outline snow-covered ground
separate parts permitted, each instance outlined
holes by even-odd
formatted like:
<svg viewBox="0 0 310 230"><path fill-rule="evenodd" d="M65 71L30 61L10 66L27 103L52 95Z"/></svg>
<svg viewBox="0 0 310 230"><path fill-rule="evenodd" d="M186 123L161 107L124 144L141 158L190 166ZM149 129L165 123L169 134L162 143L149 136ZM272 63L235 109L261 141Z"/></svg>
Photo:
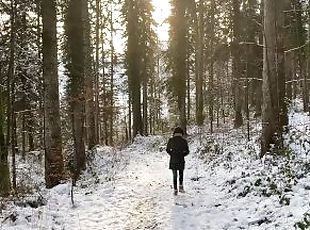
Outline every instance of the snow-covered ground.
<svg viewBox="0 0 310 230"><path fill-rule="evenodd" d="M207 229L215 230L226 229L295 229L294 225L299 222L299 226L306 226L309 208L310 180L309 170L310 165L305 157L307 147L288 141L296 137L297 133L292 131L286 139L293 149L300 152L287 157L274 157L268 156L261 160L257 157L259 148L258 136L260 124L251 130L251 141L246 141L245 131L222 129L212 136L193 128L189 139L191 155L187 156L184 186L187 193L174 196L172 188L172 174L168 167L168 156L165 151L165 146L168 137L157 136L145 137L138 137L133 144L120 151L109 148L100 148L92 157L90 168L83 176L74 190L74 206L71 202L70 191L71 187L70 183L60 185L50 190L44 190L32 196L43 197L43 205L32 209L29 204L20 205L2 201L3 209L0 216L0 230L56 229L75 230L81 229L85 230L106 229L116 230L151 229L165 229L169 230L190 229L200 230ZM291 131L296 127L307 138L310 130L300 123L310 118L303 114L297 113L290 116Z"/></svg>

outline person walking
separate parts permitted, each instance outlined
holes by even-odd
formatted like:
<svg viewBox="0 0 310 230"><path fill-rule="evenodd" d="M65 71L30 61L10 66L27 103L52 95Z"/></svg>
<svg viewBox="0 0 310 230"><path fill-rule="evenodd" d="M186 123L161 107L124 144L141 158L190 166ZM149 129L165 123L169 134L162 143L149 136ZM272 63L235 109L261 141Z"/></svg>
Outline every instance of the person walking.
<svg viewBox="0 0 310 230"><path fill-rule="evenodd" d="M183 138L184 132L182 128L178 127L174 129L173 136L173 137L169 139L166 150L170 157L169 165L169 169L171 169L173 173L173 180L174 194L177 195L178 191L182 193L184 193L183 180L185 164L185 159L183 158L189 154L189 150L187 141ZM177 184L178 174L179 172L179 191L177 185Z"/></svg>

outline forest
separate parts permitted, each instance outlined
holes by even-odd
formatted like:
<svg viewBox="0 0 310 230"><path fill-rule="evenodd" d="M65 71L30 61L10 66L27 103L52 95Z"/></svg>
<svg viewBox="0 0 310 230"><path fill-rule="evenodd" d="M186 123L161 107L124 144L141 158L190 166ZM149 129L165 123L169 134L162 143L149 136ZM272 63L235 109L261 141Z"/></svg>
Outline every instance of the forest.
<svg viewBox="0 0 310 230"><path fill-rule="evenodd" d="M85 185L88 173L107 178L106 184L119 182L109 173L121 173L127 170L120 165L128 161L137 166L148 159L162 161L162 165L150 172L149 177L154 177L153 172L163 167L165 156L134 155L144 148L154 152L153 144L162 150L175 127L181 127L195 154L191 156L193 181L213 187L221 178L212 184L211 169L202 170L205 183L199 182L198 165L203 168L201 160L216 168L215 164L233 160L223 152L227 146L233 150L227 150L228 155L253 150L253 161L258 169L272 158L269 163L278 166L291 164L295 167L298 159L305 179L310 180L308 154L310 150L309 127L310 105L309 101L310 45L310 2L304 0L115 0L1 0L0 6L0 218L11 202L25 199L41 190L60 192L59 186L68 185L71 190L71 200L74 205L74 188L79 195L85 187L105 183L96 181ZM214 223L208 225L179 227L159 224L153 220L138 226L138 221L117 228L114 222L104 228L92 229L237 229ZM309 205L288 229L298 228L305 229L310 228ZM24 178L26 171L38 163L40 184L28 184ZM23 225L20 229L80 229L87 227L64 227L28 228ZM274 222L265 216L253 224L258 226L270 224ZM13 229L5 226L6 219L18 218L10 213L1 220L0 229ZM285 203L287 198L278 187L275 193ZM189 207L185 200L175 202L176 206ZM104 171L107 164L116 168L111 171ZM170 184L170 173L167 180L162 183ZM294 121L305 121L298 126Z"/></svg>

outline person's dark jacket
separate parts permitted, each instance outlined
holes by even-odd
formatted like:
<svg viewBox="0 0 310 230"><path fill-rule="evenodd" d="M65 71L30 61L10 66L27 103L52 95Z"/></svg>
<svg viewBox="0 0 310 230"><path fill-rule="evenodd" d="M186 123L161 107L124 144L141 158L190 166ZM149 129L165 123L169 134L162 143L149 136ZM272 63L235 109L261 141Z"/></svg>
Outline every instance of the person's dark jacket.
<svg viewBox="0 0 310 230"><path fill-rule="evenodd" d="M187 141L181 136L175 136L171 138L170 138L168 142L166 150L167 152L170 156L169 169L176 170L183 170L185 165L185 162L184 157L189 154L189 150Z"/></svg>

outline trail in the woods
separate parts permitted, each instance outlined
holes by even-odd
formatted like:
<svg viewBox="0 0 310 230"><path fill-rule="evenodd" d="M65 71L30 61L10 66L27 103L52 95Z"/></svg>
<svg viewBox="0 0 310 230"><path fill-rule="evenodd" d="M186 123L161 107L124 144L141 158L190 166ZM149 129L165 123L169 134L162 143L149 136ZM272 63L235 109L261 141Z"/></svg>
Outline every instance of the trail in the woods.
<svg viewBox="0 0 310 230"><path fill-rule="evenodd" d="M223 129L211 137L205 132L202 137L195 132L189 139L190 153L186 158L186 165L184 183L186 193L174 197L172 187L172 174L168 167L169 157L165 151L165 147L168 137L157 136L143 137L136 138L133 144L119 152L107 147L99 147L96 153L90 155L93 159L88 166L86 171L74 189L74 197L75 207L72 206L70 196L70 183L59 185L49 190L41 189L42 197L46 200L46 204L36 208L12 202L8 202L5 208L0 214L0 230L100 230L104 229L113 230L155 229L162 230L225 230L248 229L254 230L269 229L294 229L294 224L304 218L304 214L309 211L310 183L310 177L307 170L309 163L301 158L289 162L281 158L267 158L263 161L256 156L259 151L257 128L253 127L251 140L247 141L245 131ZM27 164L30 168L43 168L30 160L23 165L23 170ZM32 198L36 200L39 194L35 193L28 197L21 199L26 201ZM43 177L34 173L31 178L34 182ZM308 121L308 116L296 117L300 122L304 119ZM291 179L291 174L299 178L296 183ZM301 147L293 143L296 151ZM203 158L198 159L197 153ZM300 124L299 129L305 127ZM289 201L284 203L283 198ZM14 218L8 218L13 214Z"/></svg>
<svg viewBox="0 0 310 230"><path fill-rule="evenodd" d="M205 166L196 158L194 153L188 156L184 185L187 193L174 196L171 186L172 178L171 172L168 168L168 155L164 152L141 152L139 153L132 151L129 161L129 165L120 173L116 177L114 183L99 185L97 189L89 194L85 195L88 198L81 198L82 193L75 197L76 201L77 207L71 210L70 214L72 221L68 222L65 229L170 229L212 229L209 221L214 221L211 211L220 199L220 193L215 186L211 184L206 177L202 177L197 181L197 171L202 173L202 171ZM219 213L224 208L218 207Z"/></svg>

